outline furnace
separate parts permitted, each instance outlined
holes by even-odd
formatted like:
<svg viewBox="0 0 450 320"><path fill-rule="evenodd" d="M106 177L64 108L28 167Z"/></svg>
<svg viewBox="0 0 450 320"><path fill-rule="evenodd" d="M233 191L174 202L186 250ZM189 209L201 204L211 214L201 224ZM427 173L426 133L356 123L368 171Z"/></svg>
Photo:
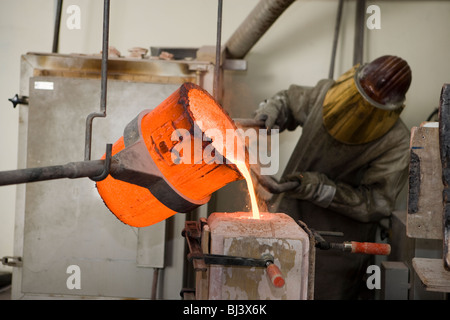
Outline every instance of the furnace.
<svg viewBox="0 0 450 320"><path fill-rule="evenodd" d="M241 259L243 264L231 265L221 265L220 261L209 266L208 299L216 300L231 300L240 299L261 300L274 299L292 300L307 299L308 283L309 247L309 238L305 231L290 217L282 213L261 213L260 219L254 219L251 212L237 212L231 213L217 212L210 215L207 221L207 227L210 233L210 241L209 252L213 257L222 256L237 260ZM279 271L274 274L267 268L259 266L245 259L266 260L268 256L271 260L269 264L273 263Z"/></svg>

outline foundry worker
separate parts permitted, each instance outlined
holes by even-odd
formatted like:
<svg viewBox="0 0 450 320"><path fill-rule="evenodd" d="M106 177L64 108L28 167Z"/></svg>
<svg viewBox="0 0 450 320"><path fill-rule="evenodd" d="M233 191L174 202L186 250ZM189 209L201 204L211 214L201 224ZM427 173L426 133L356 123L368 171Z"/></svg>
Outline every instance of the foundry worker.
<svg viewBox="0 0 450 320"><path fill-rule="evenodd" d="M294 85L263 102L257 110L255 119L264 121L267 129L293 130L298 126L302 127L302 134L288 162L281 181L295 180L300 183L298 187L280 194L273 195L269 204L269 211L285 213L305 223L309 228L319 231L335 231L344 233L344 237L324 237L327 241L341 243L345 241L375 242L375 235L379 221L390 216L394 208L396 199L407 179L409 160L409 131L399 116L404 107L405 95L411 83L411 71L406 61L396 56L383 56L368 64L355 66L334 81L329 79L321 80L313 88ZM339 250L324 250L316 249L314 299L359 299L360 290L367 290L365 278L372 256L361 254L353 254Z"/></svg>

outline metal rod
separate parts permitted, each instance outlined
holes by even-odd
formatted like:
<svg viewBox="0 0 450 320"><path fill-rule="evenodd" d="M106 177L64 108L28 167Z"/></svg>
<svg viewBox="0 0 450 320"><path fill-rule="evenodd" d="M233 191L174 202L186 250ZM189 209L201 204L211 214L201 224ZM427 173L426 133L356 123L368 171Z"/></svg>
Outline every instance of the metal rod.
<svg viewBox="0 0 450 320"><path fill-rule="evenodd" d="M336 19L334 32L334 36L332 50L330 67L329 72L329 79L333 79L334 75L335 64L337 48L340 29L340 27L342 16L343 0L339 0Z"/></svg>
<svg viewBox="0 0 450 320"><path fill-rule="evenodd" d="M151 300L156 300L157 294L157 287L159 274L159 270L158 268L154 268L153 277L152 287L151 294Z"/></svg>
<svg viewBox="0 0 450 320"><path fill-rule="evenodd" d="M87 177L94 181L100 181L106 178L111 172L115 172L120 170L120 164L112 163L112 144L107 144L106 148L105 159L101 160L88 161L72 162L62 165L49 166L6 171L0 171L0 186L50 180L65 178L73 179Z"/></svg>
<svg viewBox="0 0 450 320"><path fill-rule="evenodd" d="M260 259L256 258L243 257L222 255L215 254L191 253L188 254L188 259L191 260L199 259L204 260L205 264L210 264L239 266L262 267L266 267L269 263L273 263L274 259L272 256L268 255L265 257Z"/></svg>
<svg viewBox="0 0 450 320"><path fill-rule="evenodd" d="M110 4L110 0L104 0L103 27L102 59L101 66L101 91L100 112L96 112L89 114L86 120L86 127L85 150L85 161L89 161L91 158L92 130L92 122L95 117L106 117L107 91L107 74L108 62L109 22Z"/></svg>
<svg viewBox="0 0 450 320"><path fill-rule="evenodd" d="M222 12L223 2L222 0L218 0L218 5L217 28L216 47L215 68L214 73L213 94L215 99L218 100L219 96L219 88L220 74L221 54L221 50L222 16Z"/></svg>
<svg viewBox="0 0 450 320"><path fill-rule="evenodd" d="M101 101L100 105L102 113L106 115L107 91L107 80L108 62L109 40L109 30L110 4L110 0L105 0L104 5L104 14L103 18L104 22L103 27L103 43L102 52L101 75Z"/></svg>
<svg viewBox="0 0 450 320"><path fill-rule="evenodd" d="M233 118L233 120L236 124L237 125L243 127L254 127L265 128L265 122L263 121L253 119L239 118Z"/></svg>
<svg viewBox="0 0 450 320"><path fill-rule="evenodd" d="M62 10L63 0L58 0L57 3L56 14L55 18L54 33L53 38L52 53L56 53L58 52L59 42L60 24L61 20L61 14Z"/></svg>
<svg viewBox="0 0 450 320"><path fill-rule="evenodd" d="M0 186L42 181L59 179L64 178L70 178L72 179L77 178L97 176L101 175L104 169L105 164L105 160L96 160L92 161L72 162L62 165L22 169L17 170L5 171L0 172Z"/></svg>
<svg viewBox="0 0 450 320"><path fill-rule="evenodd" d="M356 5L355 29L354 44L354 48L353 65L360 64L363 62L363 56L364 34L364 20L365 16L366 0L357 0Z"/></svg>
<svg viewBox="0 0 450 320"><path fill-rule="evenodd" d="M344 233L343 232L333 231L315 231L322 236L326 236L343 237L344 235Z"/></svg>

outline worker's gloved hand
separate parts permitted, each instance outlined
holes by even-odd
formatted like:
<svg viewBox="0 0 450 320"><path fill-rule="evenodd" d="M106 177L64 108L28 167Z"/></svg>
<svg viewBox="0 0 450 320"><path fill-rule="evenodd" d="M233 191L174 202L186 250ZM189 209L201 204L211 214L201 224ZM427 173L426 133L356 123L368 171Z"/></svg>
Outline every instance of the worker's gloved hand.
<svg viewBox="0 0 450 320"><path fill-rule="evenodd" d="M289 109L288 104L287 98L284 93L279 93L271 98L260 103L259 108L256 110L254 119L258 121L264 121L267 130L276 129L282 131L287 128L293 130L289 127L292 127L291 122L293 122L293 118Z"/></svg>
<svg viewBox="0 0 450 320"><path fill-rule="evenodd" d="M336 191L336 184L332 181L324 174L316 172L298 172L291 174L286 177L288 181L298 181L300 186L286 193L288 196L297 199L310 201L315 204L322 207L328 207L333 199Z"/></svg>

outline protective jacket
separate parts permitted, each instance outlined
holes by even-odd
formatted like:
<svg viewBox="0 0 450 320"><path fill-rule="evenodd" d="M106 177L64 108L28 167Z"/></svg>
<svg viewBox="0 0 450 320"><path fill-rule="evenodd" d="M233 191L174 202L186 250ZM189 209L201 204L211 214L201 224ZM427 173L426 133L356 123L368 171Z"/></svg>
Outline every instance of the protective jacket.
<svg viewBox="0 0 450 320"><path fill-rule="evenodd" d="M274 195L270 203L269 212L283 212L304 222L309 228L319 231L336 231L344 233L344 237L324 237L331 242L355 241L374 242L378 222L383 218L389 217L394 210L396 199L407 180L409 160L409 131L400 118L383 137L364 144L346 144L338 141L331 136L324 127L322 109L324 99L327 92L335 82L331 80L322 80L314 87L292 85L286 90L280 92L266 102L275 106L284 119L277 123L281 130L302 126L302 134L286 166L282 179L295 172L309 172L315 174L317 182L316 188L312 190L310 199L300 200L295 196L295 191ZM372 257L365 255L348 253L336 250L317 250L315 277L315 299L356 299L361 288L365 288L366 284L363 278Z"/></svg>

